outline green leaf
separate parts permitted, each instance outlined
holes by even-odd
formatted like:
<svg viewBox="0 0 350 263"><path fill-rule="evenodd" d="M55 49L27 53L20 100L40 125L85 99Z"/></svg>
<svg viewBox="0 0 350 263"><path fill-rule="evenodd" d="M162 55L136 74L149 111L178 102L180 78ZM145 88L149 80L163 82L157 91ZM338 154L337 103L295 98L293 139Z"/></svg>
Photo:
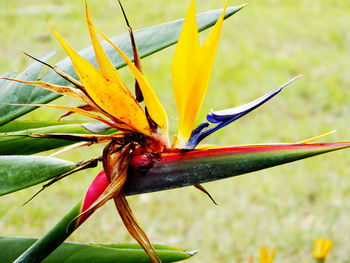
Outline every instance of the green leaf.
<svg viewBox="0 0 350 263"><path fill-rule="evenodd" d="M6 194L23 189L30 186L37 184L57 176L65 173L75 168L76 164L66 161L54 158L43 157L39 156L0 156L0 196Z"/></svg>
<svg viewBox="0 0 350 263"><path fill-rule="evenodd" d="M164 190L199 184L207 182L244 174L310 157L317 155L350 147L350 143L324 143L322 144L262 145L213 148L204 150L194 150L185 152L181 151L173 153L164 153L155 159L151 159L148 155L142 155L133 157L127 180L124 186L123 190L126 195L131 195Z"/></svg>
<svg viewBox="0 0 350 263"><path fill-rule="evenodd" d="M12 121L0 127L0 133L5 133L18 131L32 129L36 128L40 128L52 126L58 126L72 124L81 124L81 121Z"/></svg>
<svg viewBox="0 0 350 263"><path fill-rule="evenodd" d="M130 249L142 249L140 245L138 244L91 244L95 246L100 246L112 248ZM153 243L153 247L158 250L169 250L180 251L184 251L181 249L172 247L164 245L154 245ZM186 252L189 253L195 253L193 252Z"/></svg>
<svg viewBox="0 0 350 263"><path fill-rule="evenodd" d="M83 200L81 200L48 232L44 236L37 240L34 240L23 245L13 245L14 249L10 251L13 256L16 252L17 258L15 262L27 262L25 263L37 262L45 259L44 262L57 262L55 261L45 261L57 257L58 254L60 262L64 262L62 255L69 254L76 250L73 248L69 251L62 251L62 247L66 246L65 244L61 245L76 229L78 226L77 220L73 221L81 212ZM124 261L118 258L111 258L116 262L150 262L149 258L146 253L142 250L138 244L93 244L97 247L102 247L106 249L116 249L121 251L125 254L120 254ZM163 262L171 262L185 259L191 257L198 252L184 252L183 250L171 247L159 245L154 245L154 246ZM89 255L90 259L84 262L113 262L111 261L106 261L94 260L93 257ZM100 255L104 254L101 258L102 260L104 256L113 256L110 251L108 252L103 251ZM0 260L2 263L1 249L2 246L0 237ZM12 260L16 257L8 256L8 260ZM11 241L9 237L5 237L5 241L9 240ZM75 253L74 258L79 257ZM11 246L6 243L7 248ZM128 251L127 254L123 251ZM94 253L98 253L95 250ZM135 255L138 258L134 258Z"/></svg>
<svg viewBox="0 0 350 263"><path fill-rule="evenodd" d="M31 103L34 98L38 99L41 95L40 96L41 89L26 84L11 82L9 84L1 88L0 95L0 126L36 108L34 107L17 107L4 105L4 103L13 103L24 104ZM37 79L44 65L38 62L34 62L28 67L20 74L15 78L22 80L28 81L32 81ZM47 61L53 56L55 52L51 52L45 56L40 60Z"/></svg>
<svg viewBox="0 0 350 263"><path fill-rule="evenodd" d="M4 103L23 103L32 104L36 103L43 104L47 103L59 97L61 95L38 88L34 88L27 85L20 84L13 82L4 89L0 91L0 126L36 108L34 107L18 107L1 105ZM183 25L183 19L178 20L139 30L134 32L136 41L139 49L139 53L141 57L145 57L176 43ZM214 24L221 14L222 10L211 10L197 15L198 30L202 31ZM128 33L123 35L112 37L111 41L119 46L125 53L129 57L133 57ZM103 41L103 46L111 61L116 68L125 67L125 62L121 58L109 44ZM54 71L50 70L42 77L42 81L60 85L71 85L67 81L57 75ZM24 72L17 76L18 80L25 75L29 78L25 80L33 80L37 78L41 70L42 66L35 62ZM69 58L67 57L58 63L57 66L73 77L77 78L75 71ZM78 53L97 66L92 46L84 49ZM229 17L244 7L244 5L233 7L227 8L225 18Z"/></svg>
<svg viewBox="0 0 350 263"><path fill-rule="evenodd" d="M63 243L62 245L42 262L47 263L71 263L88 262L111 263L117 262L119 263L150 262L148 255L143 250L139 245L133 244L111 244L107 245L101 244L95 245L91 245L72 243ZM12 262L22 253L38 240L33 238L9 237L0 237L0 261L3 263ZM173 262L183 260L191 257L194 253L190 252L186 252L180 249L165 246L155 245L155 247L163 263L164 262Z"/></svg>
<svg viewBox="0 0 350 263"><path fill-rule="evenodd" d="M17 132L0 133L0 155L27 155L36 153L61 147L66 146L76 143L78 141L66 140L62 139L42 138L32 138L21 135L36 134L64 133L79 134L91 134L91 132L85 128L80 124L62 124L64 125L49 126L24 130L16 131ZM4 125L9 129L17 129L19 125ZM117 131L114 129L109 129L101 134L109 134ZM52 124L50 123L42 122L42 125ZM88 123L85 125L94 125L94 123ZM32 125L28 122L28 126Z"/></svg>

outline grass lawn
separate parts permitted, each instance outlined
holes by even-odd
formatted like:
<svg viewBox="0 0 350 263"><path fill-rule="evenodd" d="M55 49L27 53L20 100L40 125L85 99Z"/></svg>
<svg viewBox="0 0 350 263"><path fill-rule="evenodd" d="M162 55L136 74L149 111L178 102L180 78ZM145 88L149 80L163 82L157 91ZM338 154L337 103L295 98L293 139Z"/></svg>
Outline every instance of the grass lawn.
<svg viewBox="0 0 350 263"><path fill-rule="evenodd" d="M322 141L347 141L350 137L350 47L350 2L341 0L262 1L251 0L248 6L225 22L208 92L198 119L198 123L204 120L205 115L210 109L219 110L239 105L257 98L301 73L306 74L264 106L206 139L205 143L222 145L282 142L297 142L337 128L337 132ZM276 262L312 262L311 248L314 238L324 237L335 241L328 262L350 262L350 176L349 171L350 151L330 154L238 177L204 185L219 204L215 207L207 197L192 187L130 197L129 200L136 216L153 243L160 243L190 250L200 249L200 253L188 262L247 262L251 255L257 256L257 249L264 246L277 249ZM90 44L84 10L83 1L53 0L18 0L14 1L0 1L0 75L13 69L20 71L33 62L20 52L25 50L38 58L51 50L58 49L52 63L63 58L65 54L49 29L44 18L48 18L62 36L78 51ZM101 167L70 176L42 193L26 206L20 207L40 186L34 187L0 198L0 235L40 237L52 227L83 195L87 187ZM112 203L107 203L70 237L69 242L108 243L134 242L125 229ZM143 60L144 73L167 109L172 133L177 129L177 116L171 78L171 60L175 48L171 47ZM133 0L124 3L130 22L137 29L184 17L189 1L172 1L168 0L140 1ZM88 0L94 23L110 37L127 31L116 0ZM58 156L63 159L78 161L101 153L102 146L97 146L90 150L83 149ZM39 109L21 118L28 120L44 120L57 119L62 113L57 110ZM225 1L197 1L197 12L221 8ZM131 87L133 81L129 72L124 69L120 71ZM73 104L69 99L60 99L54 103ZM237 5L245 2L233 0L228 5ZM79 116L73 116L69 119L84 119Z"/></svg>

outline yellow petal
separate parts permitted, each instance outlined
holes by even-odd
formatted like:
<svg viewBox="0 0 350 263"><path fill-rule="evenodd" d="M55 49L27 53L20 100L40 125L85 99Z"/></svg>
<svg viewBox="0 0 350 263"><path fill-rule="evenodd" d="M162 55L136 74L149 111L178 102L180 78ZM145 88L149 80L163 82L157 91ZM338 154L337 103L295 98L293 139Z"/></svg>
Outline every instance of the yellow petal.
<svg viewBox="0 0 350 263"><path fill-rule="evenodd" d="M325 259L329 253L333 245L333 242L330 240L325 239L321 238L317 238L314 242L313 248L312 252L315 259Z"/></svg>
<svg viewBox="0 0 350 263"><path fill-rule="evenodd" d="M185 106L188 100L188 88L192 86L198 69L199 57L199 53L200 47L199 42L198 29L196 20L195 7L195 2L196 1L192 0L189 7L187 12L182 30L177 43L172 62L172 78L175 97L181 126L184 118Z"/></svg>
<svg viewBox="0 0 350 263"><path fill-rule="evenodd" d="M96 29L99 34L114 47L127 64L132 72L137 81L138 82L144 98L147 109L153 121L155 121L161 128L165 133L167 130L167 116L165 111L157 96L154 91L150 85L141 73L127 56L112 42L106 37L103 33Z"/></svg>
<svg viewBox="0 0 350 263"><path fill-rule="evenodd" d="M189 139L199 111L204 99L208 87L221 32L225 13L228 1L226 1L223 12L211 31L209 35L200 48L197 47L198 39L198 30L195 22L194 0L192 0L185 20L184 27L180 36L179 42L174 55L173 68L173 82L179 115L179 145L184 146ZM184 69L181 77L181 67Z"/></svg>
<svg viewBox="0 0 350 263"><path fill-rule="evenodd" d="M84 86L86 91L93 101L102 109L114 117L118 121L125 123L132 130L140 132L146 135L150 135L149 125L146 117L143 111L129 91L123 88L124 84L121 82L116 82L104 77L92 64L83 58L70 47L60 36L50 24L49 26L54 34L71 59L76 72Z"/></svg>
<svg viewBox="0 0 350 263"><path fill-rule="evenodd" d="M259 262L262 263L272 263L275 257L276 253L276 249L272 249L269 255L268 250L267 248L260 248L259 251Z"/></svg>

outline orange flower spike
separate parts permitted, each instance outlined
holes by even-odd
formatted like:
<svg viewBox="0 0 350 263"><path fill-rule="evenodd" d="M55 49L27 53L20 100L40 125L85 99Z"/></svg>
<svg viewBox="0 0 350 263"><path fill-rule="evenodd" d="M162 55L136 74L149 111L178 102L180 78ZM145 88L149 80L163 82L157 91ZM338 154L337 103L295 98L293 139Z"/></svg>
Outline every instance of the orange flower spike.
<svg viewBox="0 0 350 263"><path fill-rule="evenodd" d="M208 86L218 45L226 9L228 1L225 2L225 6L222 14L201 47L199 45L198 32L195 13L195 5L194 0L192 0L186 15L184 24L174 55L172 65L172 74L174 91L179 115L179 119L178 146L185 147L189 139L199 111L204 99L205 94Z"/></svg>
<svg viewBox="0 0 350 263"><path fill-rule="evenodd" d="M49 25L52 31L71 59L75 70L86 91L93 101L100 107L118 120L126 124L130 129L144 134L150 136L151 134L148 122L145 114L132 95L120 78L118 74L117 72L112 79L106 77L114 74L109 65L111 63L105 54L103 50L99 48L99 42L94 40L93 43L95 50L99 50L95 54L98 59L99 63L103 64L102 68L105 75L98 70L89 62L83 58L70 47L62 38L50 24ZM117 77L119 77L120 81L116 82Z"/></svg>

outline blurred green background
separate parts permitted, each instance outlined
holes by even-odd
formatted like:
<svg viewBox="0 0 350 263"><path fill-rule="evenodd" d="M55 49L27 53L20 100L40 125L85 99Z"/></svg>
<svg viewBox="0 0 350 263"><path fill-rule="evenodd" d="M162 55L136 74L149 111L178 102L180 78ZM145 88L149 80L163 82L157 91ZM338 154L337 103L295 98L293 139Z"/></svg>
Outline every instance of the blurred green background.
<svg viewBox="0 0 350 263"><path fill-rule="evenodd" d="M349 16L350 2L342 0L261 1L251 0L248 6L225 22L209 89L198 122L203 121L206 113L211 109L218 110L239 105L252 100L279 86L297 74L304 73L304 77L287 88L270 102L247 116L209 137L205 142L219 145L282 142L296 142L335 129L337 133L328 137L324 141L349 141L350 85L350 21ZM243 176L210 183L204 185L219 204L215 207L207 197L193 188L187 188L130 197L129 200L136 216L153 243L165 244L190 250L201 249L191 262L247 262L251 254L257 257L258 248L264 246L277 249L276 262L312 262L311 250L313 241L316 237L325 237L334 241L334 246L329 256L329 262L350 262L350 176L349 171L350 151L343 151L330 154ZM51 50L58 49L52 63L64 58L65 54L50 32L44 18L48 18L62 36L78 51L90 44L85 18L83 1L53 0L24 0L8 1L0 0L0 74L13 70L21 71L32 61L20 52L25 51L39 58ZM56 184L42 193L26 206L20 207L40 186L34 187L0 198L0 235L40 237L82 197L88 186L101 167L76 174ZM76 242L120 243L133 241L126 231L112 203L108 203L94 214L69 240ZM189 1L172 1L168 0L138 1L123 1L132 26L137 29L184 17ZM145 74L167 109L172 133L176 131L177 115L171 85L171 62L174 46L142 60ZM116 0L88 0L95 25L110 37L127 31ZM89 149L84 149L58 156L64 159L78 161L101 153L102 145ZM56 119L63 113L57 110L41 109L21 118L40 121ZM197 12L223 7L224 1L196 0ZM123 68L122 74L131 87L134 83L129 72ZM72 104L77 103L66 99L60 99L54 103ZM243 1L230 1L228 5L240 5ZM74 115L71 119L84 119Z"/></svg>

